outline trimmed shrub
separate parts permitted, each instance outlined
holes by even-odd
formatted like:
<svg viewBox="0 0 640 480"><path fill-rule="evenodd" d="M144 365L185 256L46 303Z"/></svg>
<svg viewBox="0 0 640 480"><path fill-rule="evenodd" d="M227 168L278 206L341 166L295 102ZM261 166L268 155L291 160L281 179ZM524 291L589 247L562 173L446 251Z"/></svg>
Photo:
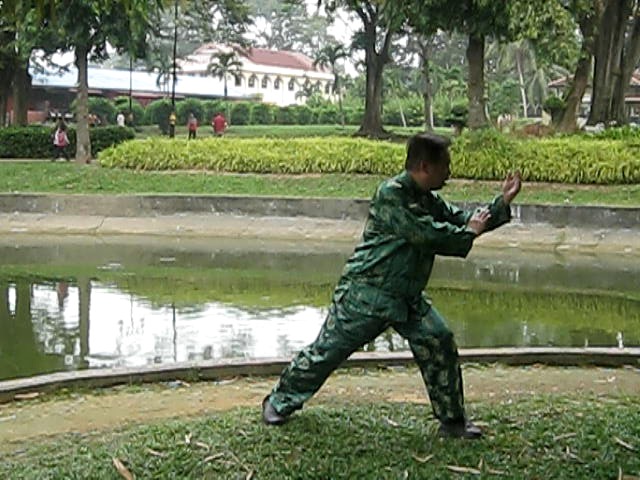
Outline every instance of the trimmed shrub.
<svg viewBox="0 0 640 480"><path fill-rule="evenodd" d="M117 112L115 106L111 100L103 97L88 97L88 112L99 117L102 125L115 124ZM73 100L71 105L71 109L74 113L77 113L77 100Z"/></svg>
<svg viewBox="0 0 640 480"><path fill-rule="evenodd" d="M297 117L296 112L294 106L285 106L279 108L276 114L276 123L280 125L295 125L297 122Z"/></svg>
<svg viewBox="0 0 640 480"><path fill-rule="evenodd" d="M262 103L256 103L252 105L251 114L251 124L262 125L270 125L274 123L274 107L268 104Z"/></svg>
<svg viewBox="0 0 640 480"><path fill-rule="evenodd" d="M53 154L53 135L55 131L55 127L39 126L31 126L27 127L15 127L0 129L0 158L50 158ZM94 156L106 148L134 138L135 134L132 129L112 126L91 128L90 133L92 153ZM76 134L74 128L68 128L67 132L70 144L67 151L74 152L76 147Z"/></svg>
<svg viewBox="0 0 640 480"><path fill-rule="evenodd" d="M298 105L292 108L296 109L295 110L297 123L301 125L308 125L313 123L313 110L309 107L305 105Z"/></svg>
<svg viewBox="0 0 640 480"><path fill-rule="evenodd" d="M321 108L317 111L317 124L339 124L340 122L339 113L337 107L333 105L329 105Z"/></svg>
<svg viewBox="0 0 640 480"><path fill-rule="evenodd" d="M177 124L186 125L188 120L189 114L193 113L200 124L205 121L205 111L203 101L195 98L188 98L176 103Z"/></svg>
<svg viewBox="0 0 640 480"><path fill-rule="evenodd" d="M159 126L164 135L168 133L168 126L169 116L173 110L171 102L167 99L155 100L146 106L145 113L145 124L152 125L154 124Z"/></svg>
<svg viewBox="0 0 640 480"><path fill-rule="evenodd" d="M196 143L183 140L161 139L148 139L131 142L103 151L98 159L104 167L130 168L148 170L197 169L216 171L271 173L366 173L383 174L400 171L404 163L405 146L388 142L373 142L363 139L338 137L274 139L270 138L206 138Z"/></svg>
<svg viewBox="0 0 640 480"><path fill-rule="evenodd" d="M231 111L231 122L228 118L229 125L248 125L250 121L251 113L251 102L237 102L232 104Z"/></svg>
<svg viewBox="0 0 640 480"><path fill-rule="evenodd" d="M150 170L195 169L244 173L358 173L392 175L402 170L405 156L405 146L401 144L344 137L323 137L319 138L289 138L285 139L245 138L204 139L198 142L167 139L152 139L128 142L106 150L98 158L104 166ZM562 138L519 140L507 137L494 130L487 129L462 135L455 140L452 149L452 168L454 177L475 179L502 180L508 172L517 169L521 171L525 180L552 182L613 184L640 183L640 145L623 141L585 139L579 136Z"/></svg>
<svg viewBox="0 0 640 480"><path fill-rule="evenodd" d="M117 97L114 101L114 105L116 109L116 112L122 111L125 115L127 124L129 126L143 125L145 120L145 112L144 108L137 100L133 99L131 103L131 108L133 116L133 123L130 122L128 114L129 112L129 97Z"/></svg>

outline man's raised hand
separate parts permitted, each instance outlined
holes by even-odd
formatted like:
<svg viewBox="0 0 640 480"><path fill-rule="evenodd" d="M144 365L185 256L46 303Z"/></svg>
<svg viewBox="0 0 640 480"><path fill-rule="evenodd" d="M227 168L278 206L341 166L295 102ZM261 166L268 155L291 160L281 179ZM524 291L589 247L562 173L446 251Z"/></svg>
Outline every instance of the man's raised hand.
<svg viewBox="0 0 640 480"><path fill-rule="evenodd" d="M477 236L481 234L486 228L491 215L488 209L482 209L475 212L469 221L467 227L473 231Z"/></svg>
<svg viewBox="0 0 640 480"><path fill-rule="evenodd" d="M511 172L508 174L503 184L503 197L505 204L509 205L513 199L517 196L521 188L521 175L519 171L514 172L516 173Z"/></svg>

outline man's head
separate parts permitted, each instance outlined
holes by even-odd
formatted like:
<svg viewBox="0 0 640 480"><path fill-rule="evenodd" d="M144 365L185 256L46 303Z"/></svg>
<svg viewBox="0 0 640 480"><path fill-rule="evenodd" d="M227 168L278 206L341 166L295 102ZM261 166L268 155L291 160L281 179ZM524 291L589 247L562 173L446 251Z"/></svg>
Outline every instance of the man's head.
<svg viewBox="0 0 640 480"><path fill-rule="evenodd" d="M438 190L444 185L450 174L450 158L448 150L450 142L447 138L429 133L421 133L411 137L408 142L407 147L407 156L405 164L406 169L420 186L426 190Z"/></svg>

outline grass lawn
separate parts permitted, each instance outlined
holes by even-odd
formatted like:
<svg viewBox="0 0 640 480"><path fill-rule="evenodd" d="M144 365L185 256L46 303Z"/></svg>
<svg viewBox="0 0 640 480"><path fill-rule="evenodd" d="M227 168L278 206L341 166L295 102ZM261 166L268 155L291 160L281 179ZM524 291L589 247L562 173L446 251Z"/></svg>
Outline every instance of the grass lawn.
<svg viewBox="0 0 640 480"><path fill-rule="evenodd" d="M0 192L10 193L19 192L97 194L129 194L142 193L191 194L214 194L370 198L379 182L384 178L379 176L338 174L289 176L285 175L219 174L199 172L141 172L105 169L94 166L79 166L72 163L16 162L0 161ZM588 186L557 184L525 184L518 199L519 203L640 206L640 185ZM487 200L500 191L500 182L466 181L451 180L443 191L443 195L451 201Z"/></svg>
<svg viewBox="0 0 640 480"><path fill-rule="evenodd" d="M275 137L280 138L318 136L351 136L358 130L359 126L353 125L342 126L338 125L247 125L245 126L230 126L225 134L229 137ZM425 130L421 127L408 127L388 126L388 130L395 135L407 137ZM142 126L137 129L137 138L144 138L163 135L159 127L155 126ZM198 137L209 137L214 135L211 126L203 123L198 130ZM176 136L187 138L188 134L186 126L176 126ZM452 134L452 129L443 127L436 127L435 132L448 136Z"/></svg>
<svg viewBox="0 0 640 480"><path fill-rule="evenodd" d="M179 419L91 434L65 436L28 443L24 450L7 455L0 464L0 478L49 479L104 479L133 478L117 473L114 459L138 479L156 478L203 479L437 479L460 478L557 479L638 479L640 475L640 427L637 398L605 396L584 396L576 393L567 395L527 395L515 401L505 400L474 403L471 407L472 416L481 420L487 434L481 441L447 440L436 437L436 424L427 405L393 402L325 403L308 408L283 427L268 427L261 424L258 408L239 408L205 417Z"/></svg>

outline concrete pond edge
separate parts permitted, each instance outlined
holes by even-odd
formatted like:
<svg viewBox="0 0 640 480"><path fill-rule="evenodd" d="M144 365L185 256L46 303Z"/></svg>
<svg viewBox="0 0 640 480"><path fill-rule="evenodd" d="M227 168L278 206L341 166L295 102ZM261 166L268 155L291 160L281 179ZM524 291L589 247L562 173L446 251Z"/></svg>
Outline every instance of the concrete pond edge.
<svg viewBox="0 0 640 480"><path fill-rule="evenodd" d="M105 388L120 385L175 381L213 381L241 376L277 376L290 362L290 358L264 358L250 360L244 359L216 360L135 367L81 370L48 374L0 382L0 403L7 403L43 393L55 392L65 388ZM475 349L460 349L460 363L492 364L497 363L513 366L539 365L572 367L587 367L594 366L616 368L627 366L640 369L640 348L555 348L551 347ZM340 368L379 368L414 365L411 352L359 352L350 357Z"/></svg>

